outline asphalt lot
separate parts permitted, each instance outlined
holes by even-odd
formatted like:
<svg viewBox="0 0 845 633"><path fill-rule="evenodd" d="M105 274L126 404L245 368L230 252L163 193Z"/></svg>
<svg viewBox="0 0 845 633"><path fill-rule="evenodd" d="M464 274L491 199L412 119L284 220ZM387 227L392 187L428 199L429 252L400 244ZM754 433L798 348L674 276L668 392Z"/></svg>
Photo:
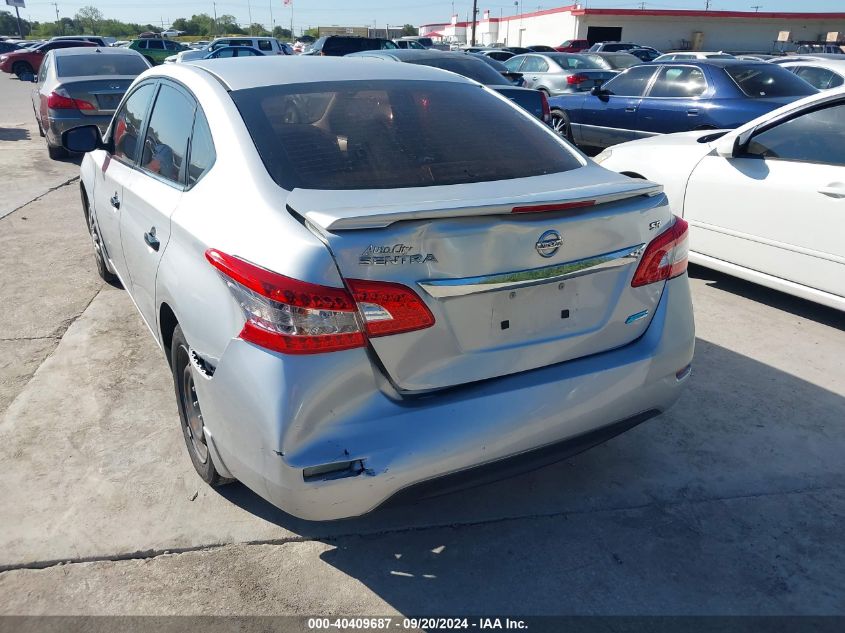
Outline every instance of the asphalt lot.
<svg viewBox="0 0 845 633"><path fill-rule="evenodd" d="M320 524L298 520L272 507L239 484L217 490L208 489L194 473L183 445L168 367L125 292L98 281L79 204L73 162L50 162L35 127L26 85L0 78L0 172L5 175L0 209L0 349L0 614L298 614L302 615L447 614L845 614L845 546L842 539L845 499L845 324L844 314L699 268L691 269L698 337L694 373L687 392L671 411L583 455L523 476L442 497L386 507L359 519Z"/></svg>

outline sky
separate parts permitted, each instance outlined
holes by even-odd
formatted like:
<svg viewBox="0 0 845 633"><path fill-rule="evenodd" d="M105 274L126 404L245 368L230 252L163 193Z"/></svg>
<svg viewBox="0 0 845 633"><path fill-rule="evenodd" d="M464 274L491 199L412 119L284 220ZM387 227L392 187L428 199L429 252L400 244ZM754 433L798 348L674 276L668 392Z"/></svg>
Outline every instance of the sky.
<svg viewBox="0 0 845 633"><path fill-rule="evenodd" d="M349 26L419 24L448 21L453 9L464 21L471 12L472 0L431 0L424 2L420 0L292 0L293 9L283 5L283 0L216 0L217 13L234 15L240 24L247 25L250 18L269 27L272 19L274 24L289 28L292 15L295 33L312 26L344 25ZM173 20L199 13L213 14L213 0L55 0L61 17L71 17L84 5L96 5L106 17L128 22L170 25ZM761 5L760 11L814 11L845 12L845 0L760 0L711 0L711 10L752 10L753 5ZM56 7L48 0L26 0L26 9L21 10L21 17L35 21L55 21ZM704 9L705 0L646 0L646 9ZM490 9L492 16L515 14L514 0L478 0L479 12ZM575 0L521 0L523 13L572 4ZM607 0L579 0L590 8L638 8L641 1ZM0 0L0 9L12 9Z"/></svg>

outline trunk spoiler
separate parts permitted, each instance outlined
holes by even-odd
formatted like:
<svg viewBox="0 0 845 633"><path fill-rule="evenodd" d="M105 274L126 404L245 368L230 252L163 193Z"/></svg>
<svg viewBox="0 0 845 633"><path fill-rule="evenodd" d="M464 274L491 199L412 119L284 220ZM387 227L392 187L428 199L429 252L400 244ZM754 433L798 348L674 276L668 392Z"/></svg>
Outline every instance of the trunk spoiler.
<svg viewBox="0 0 845 633"><path fill-rule="evenodd" d="M294 213L306 219L309 223L326 231L384 228L396 222L447 218L520 214L586 208L634 197L659 195L664 188L652 182L619 176L602 169L588 168L554 175L556 188L537 186L550 183L547 176L508 181L387 190L318 190L294 189L287 198L287 207ZM569 174L578 175L577 181L568 186L566 181L576 181Z"/></svg>

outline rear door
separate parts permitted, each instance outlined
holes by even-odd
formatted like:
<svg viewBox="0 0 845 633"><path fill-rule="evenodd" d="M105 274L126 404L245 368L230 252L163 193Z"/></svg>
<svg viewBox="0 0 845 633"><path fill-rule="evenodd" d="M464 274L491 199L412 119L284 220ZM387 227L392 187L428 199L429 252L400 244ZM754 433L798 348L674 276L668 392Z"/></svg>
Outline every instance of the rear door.
<svg viewBox="0 0 845 633"><path fill-rule="evenodd" d="M121 239L133 299L150 327L154 328L157 323L155 305L155 281L160 260L170 236L170 217L181 199L186 181L188 146L197 105L195 99L183 89L169 82L162 82L156 96L145 135L138 168L124 188L120 226Z"/></svg>
<svg viewBox="0 0 845 633"><path fill-rule="evenodd" d="M640 103L636 125L641 131L659 133L672 133L692 130L699 126L704 114L704 106L701 102L708 90L708 86L703 69L690 65L673 64L661 67L649 90Z"/></svg>
<svg viewBox="0 0 845 633"><path fill-rule="evenodd" d="M602 87L611 93L607 96L598 96L590 95L585 98L581 118L581 137L583 143L598 147L604 147L650 135L639 130L638 125L638 109L656 71L657 66L639 65L631 68L616 76Z"/></svg>
<svg viewBox="0 0 845 633"><path fill-rule="evenodd" d="M690 247L696 252L836 295L845 297L845 146L845 98L763 130L753 136L745 153L735 158L724 158L711 154L704 158L692 173L685 198L684 214L691 226Z"/></svg>
<svg viewBox="0 0 845 633"><path fill-rule="evenodd" d="M100 236L104 243L105 250L119 276L128 289L129 284L120 236L120 223L125 186L132 178L140 151L143 130L156 87L155 82L149 81L138 85L127 98L114 118L110 131L114 151L111 155L104 151L98 151L91 154L99 168L96 172L93 199Z"/></svg>

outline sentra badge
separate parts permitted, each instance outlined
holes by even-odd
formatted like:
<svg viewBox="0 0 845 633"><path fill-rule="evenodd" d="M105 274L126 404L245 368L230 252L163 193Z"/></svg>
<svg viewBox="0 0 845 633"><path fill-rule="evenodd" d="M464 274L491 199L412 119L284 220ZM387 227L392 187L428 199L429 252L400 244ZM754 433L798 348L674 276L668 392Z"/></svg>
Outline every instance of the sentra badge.
<svg viewBox="0 0 845 633"><path fill-rule="evenodd" d="M371 245L366 248L359 258L359 265L390 265L423 264L438 261L434 255L430 253L414 253L414 247L400 243L392 245Z"/></svg>

